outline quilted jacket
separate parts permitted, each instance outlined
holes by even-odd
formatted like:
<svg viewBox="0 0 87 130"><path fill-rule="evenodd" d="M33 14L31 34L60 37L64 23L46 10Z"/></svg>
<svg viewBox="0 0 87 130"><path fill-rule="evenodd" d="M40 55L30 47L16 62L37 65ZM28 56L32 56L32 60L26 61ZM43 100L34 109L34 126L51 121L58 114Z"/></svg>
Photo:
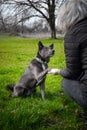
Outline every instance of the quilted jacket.
<svg viewBox="0 0 87 130"><path fill-rule="evenodd" d="M87 18L84 19L80 21L71 28L66 34L64 38L64 48L66 60L66 68L61 70L60 74L65 78L71 79L74 80L79 80L85 84L87 87Z"/></svg>

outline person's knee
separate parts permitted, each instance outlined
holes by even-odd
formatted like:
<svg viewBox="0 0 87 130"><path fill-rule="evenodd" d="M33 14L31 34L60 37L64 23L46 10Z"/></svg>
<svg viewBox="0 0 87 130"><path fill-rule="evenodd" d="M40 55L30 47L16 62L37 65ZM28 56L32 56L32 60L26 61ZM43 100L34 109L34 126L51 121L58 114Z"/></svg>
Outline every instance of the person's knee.
<svg viewBox="0 0 87 130"><path fill-rule="evenodd" d="M62 83L62 87L64 90L67 86L67 79L65 78L63 78Z"/></svg>
<svg viewBox="0 0 87 130"><path fill-rule="evenodd" d="M62 88L65 93L69 96L72 97L71 89L70 84L71 83L68 79L64 78L62 81Z"/></svg>

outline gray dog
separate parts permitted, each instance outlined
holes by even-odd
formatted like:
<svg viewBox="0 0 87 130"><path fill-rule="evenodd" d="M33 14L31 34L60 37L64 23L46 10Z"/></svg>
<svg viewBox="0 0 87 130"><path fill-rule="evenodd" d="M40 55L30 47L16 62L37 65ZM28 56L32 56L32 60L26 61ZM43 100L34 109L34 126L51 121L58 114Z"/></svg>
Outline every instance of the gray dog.
<svg viewBox="0 0 87 130"><path fill-rule="evenodd" d="M30 64L23 74L18 83L17 84L9 85L8 84L8 89L12 90L13 92L12 97L23 96L21 95L26 96L28 96L32 94L32 93L36 91L36 88L39 84L40 86L41 94L43 101L45 98L45 92L44 94L45 86L45 82L46 74L48 73L49 69L48 70L48 65L47 65L50 60L50 57L54 55L53 44L52 44L48 47L44 46L41 41L40 43L39 41L38 46L38 50L36 58L32 60Z"/></svg>

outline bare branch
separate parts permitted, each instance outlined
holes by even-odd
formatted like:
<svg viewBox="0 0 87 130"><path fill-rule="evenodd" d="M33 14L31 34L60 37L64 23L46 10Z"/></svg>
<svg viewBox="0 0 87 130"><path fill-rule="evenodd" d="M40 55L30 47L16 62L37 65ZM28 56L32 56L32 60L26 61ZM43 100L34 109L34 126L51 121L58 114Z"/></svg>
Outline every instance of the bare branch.
<svg viewBox="0 0 87 130"><path fill-rule="evenodd" d="M32 2L29 0L27 0L35 10L39 12L47 21L49 20L46 15L33 4L34 3L36 2Z"/></svg>
<svg viewBox="0 0 87 130"><path fill-rule="evenodd" d="M25 21L31 18L35 17L44 18L38 15L32 15L24 18L23 18L19 21L17 22L19 23L23 21Z"/></svg>

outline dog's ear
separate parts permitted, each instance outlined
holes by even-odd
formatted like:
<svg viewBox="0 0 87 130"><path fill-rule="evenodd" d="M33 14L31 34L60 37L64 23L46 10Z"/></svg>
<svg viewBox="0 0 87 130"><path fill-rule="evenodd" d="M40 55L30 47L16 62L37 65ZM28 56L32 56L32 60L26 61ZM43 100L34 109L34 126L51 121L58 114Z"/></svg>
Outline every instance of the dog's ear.
<svg viewBox="0 0 87 130"><path fill-rule="evenodd" d="M54 44L52 44L49 46L52 50L54 48Z"/></svg>
<svg viewBox="0 0 87 130"><path fill-rule="evenodd" d="M40 50L44 47L41 41L40 40L38 44L39 50Z"/></svg>

